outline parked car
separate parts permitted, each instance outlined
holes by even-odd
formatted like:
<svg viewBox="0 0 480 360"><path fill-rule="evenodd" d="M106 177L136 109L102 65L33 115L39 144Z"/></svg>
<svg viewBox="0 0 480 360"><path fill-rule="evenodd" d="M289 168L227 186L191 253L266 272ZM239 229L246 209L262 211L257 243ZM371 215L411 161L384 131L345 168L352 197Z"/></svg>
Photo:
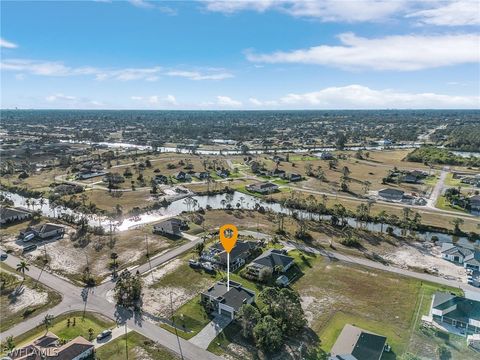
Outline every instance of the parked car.
<svg viewBox="0 0 480 360"><path fill-rule="evenodd" d="M193 268L199 268L201 266L199 262L193 259L190 259L189 262L189 266Z"/></svg>
<svg viewBox="0 0 480 360"><path fill-rule="evenodd" d="M7 259L8 255L5 253L1 253L0 256L0 260L3 261Z"/></svg>
<svg viewBox="0 0 480 360"><path fill-rule="evenodd" d="M35 238L35 234L33 233L29 233L29 234L23 237L23 242L28 242L34 239Z"/></svg>
<svg viewBox="0 0 480 360"><path fill-rule="evenodd" d="M22 252L25 253L32 251L37 249L37 245L33 244L29 245L28 245L23 248Z"/></svg>
<svg viewBox="0 0 480 360"><path fill-rule="evenodd" d="M101 340L105 338L110 336L112 334L112 330L106 329L108 330L105 330L101 333L97 335L97 340Z"/></svg>

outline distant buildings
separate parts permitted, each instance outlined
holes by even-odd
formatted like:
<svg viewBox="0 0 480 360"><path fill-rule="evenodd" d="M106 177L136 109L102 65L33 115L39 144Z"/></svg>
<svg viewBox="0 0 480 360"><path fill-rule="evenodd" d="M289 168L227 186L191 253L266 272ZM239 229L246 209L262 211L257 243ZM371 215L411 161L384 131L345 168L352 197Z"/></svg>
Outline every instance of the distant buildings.
<svg viewBox="0 0 480 360"><path fill-rule="evenodd" d="M268 182L264 182L266 183L260 183L248 185L246 188L249 191L258 193L263 194L269 194L277 192L279 189L278 185Z"/></svg>
<svg viewBox="0 0 480 360"><path fill-rule="evenodd" d="M370 332L349 324L346 324L342 330L331 350L329 360L380 360L386 347L387 337Z"/></svg>
<svg viewBox="0 0 480 360"><path fill-rule="evenodd" d="M8 207L0 207L0 224L3 224L2 225L26 220L32 217L32 214L26 210L18 208Z"/></svg>
<svg viewBox="0 0 480 360"><path fill-rule="evenodd" d="M230 290L228 290L226 282L220 281L201 294L201 302L209 312L213 312L227 316L233 320L241 307L245 304L252 304L255 300L255 292L244 287L240 284L232 281L230 281Z"/></svg>

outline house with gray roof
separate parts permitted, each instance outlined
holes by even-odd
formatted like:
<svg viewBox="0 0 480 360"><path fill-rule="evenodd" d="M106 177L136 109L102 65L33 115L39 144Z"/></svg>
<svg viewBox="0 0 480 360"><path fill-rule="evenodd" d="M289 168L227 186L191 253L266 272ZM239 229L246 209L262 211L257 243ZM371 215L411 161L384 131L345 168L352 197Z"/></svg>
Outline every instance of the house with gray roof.
<svg viewBox="0 0 480 360"><path fill-rule="evenodd" d="M269 269L272 273L275 272L284 273L294 265L294 258L287 255L285 250L271 249L262 254L256 258L247 266L247 270L249 274L253 276L258 277L260 273L263 269Z"/></svg>
<svg viewBox="0 0 480 360"><path fill-rule="evenodd" d="M365 330L347 323L342 330L331 350L329 360L380 360L386 347L387 338L383 336Z"/></svg>
<svg viewBox="0 0 480 360"><path fill-rule="evenodd" d="M386 188L378 191L378 195L382 198L387 200L396 201L402 200L402 199L404 195L404 191L397 189L390 188Z"/></svg>
<svg viewBox="0 0 480 360"><path fill-rule="evenodd" d="M229 290L225 281L220 281L201 294L201 302L209 312L213 312L230 317L233 320L241 307L245 304L252 304L255 300L255 292L244 287L240 284L232 281L229 282L230 288Z"/></svg>
<svg viewBox="0 0 480 360"><path fill-rule="evenodd" d="M32 214L26 210L18 208L10 207L0 207L0 224L4 225L5 224L11 223L19 221L23 221L32 217Z"/></svg>
<svg viewBox="0 0 480 360"><path fill-rule="evenodd" d="M188 225L184 220L176 218L170 218L172 219L167 219L158 223L153 226L153 233L154 233L166 236L175 237L182 237L182 230L188 229Z"/></svg>
<svg viewBox="0 0 480 360"><path fill-rule="evenodd" d="M447 260L463 265L466 269L470 269L480 271L480 249L479 249L473 245L469 245L465 244L461 245L450 243L443 243L441 253L443 259Z"/></svg>
<svg viewBox="0 0 480 360"><path fill-rule="evenodd" d="M234 271L244 265L248 259L256 255L259 248L260 243L253 241L237 241L234 247L230 252L230 270ZM207 250L203 252L201 256L201 260L207 261L216 264L220 269L227 270L227 253L224 249L222 243L217 243L213 245Z"/></svg>
<svg viewBox="0 0 480 360"><path fill-rule="evenodd" d="M434 294L431 307L431 315L434 321L456 327L457 329L462 330L466 334L471 334L480 333L480 301L469 299L445 292L439 292L439 291Z"/></svg>

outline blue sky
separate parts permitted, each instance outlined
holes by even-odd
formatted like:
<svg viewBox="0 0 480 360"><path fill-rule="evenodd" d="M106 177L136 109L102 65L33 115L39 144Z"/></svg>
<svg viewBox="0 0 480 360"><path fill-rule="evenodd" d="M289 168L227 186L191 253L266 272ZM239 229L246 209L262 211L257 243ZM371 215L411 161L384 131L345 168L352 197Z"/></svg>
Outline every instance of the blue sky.
<svg viewBox="0 0 480 360"><path fill-rule="evenodd" d="M389 108L480 108L479 32L480 5L478 1L337 0L307 1L272 0L258 1L208 1L168 2L135 0L129 1L1 2L1 108L182 109L338 109Z"/></svg>

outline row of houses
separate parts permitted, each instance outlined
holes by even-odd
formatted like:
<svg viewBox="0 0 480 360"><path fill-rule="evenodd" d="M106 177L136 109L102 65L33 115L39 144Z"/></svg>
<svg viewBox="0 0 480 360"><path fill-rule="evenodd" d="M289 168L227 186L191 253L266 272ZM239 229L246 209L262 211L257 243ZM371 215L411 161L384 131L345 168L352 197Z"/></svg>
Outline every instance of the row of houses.
<svg viewBox="0 0 480 360"><path fill-rule="evenodd" d="M480 187L480 174L477 174L473 175L468 173L464 173L454 172L453 175L453 179L459 179L461 183L474 186L475 187Z"/></svg>

